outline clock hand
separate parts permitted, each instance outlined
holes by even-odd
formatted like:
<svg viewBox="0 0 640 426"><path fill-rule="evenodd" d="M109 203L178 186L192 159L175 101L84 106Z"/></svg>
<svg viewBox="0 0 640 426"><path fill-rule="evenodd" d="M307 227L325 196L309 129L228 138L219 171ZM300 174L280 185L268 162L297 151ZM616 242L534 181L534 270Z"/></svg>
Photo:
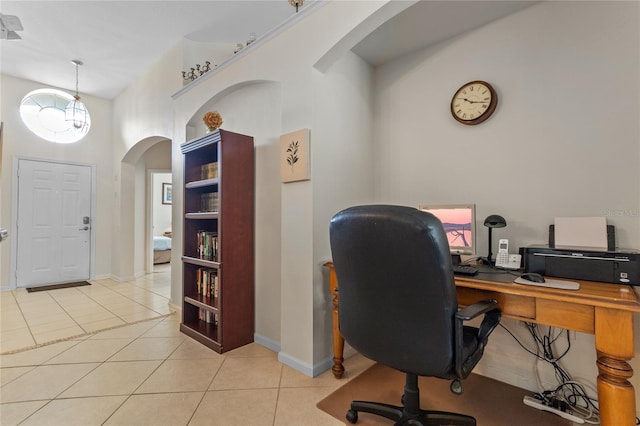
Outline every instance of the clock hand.
<svg viewBox="0 0 640 426"><path fill-rule="evenodd" d="M465 98L458 98L456 99L461 99L465 101L473 104L474 103L486 103L486 101L473 101L469 99Z"/></svg>

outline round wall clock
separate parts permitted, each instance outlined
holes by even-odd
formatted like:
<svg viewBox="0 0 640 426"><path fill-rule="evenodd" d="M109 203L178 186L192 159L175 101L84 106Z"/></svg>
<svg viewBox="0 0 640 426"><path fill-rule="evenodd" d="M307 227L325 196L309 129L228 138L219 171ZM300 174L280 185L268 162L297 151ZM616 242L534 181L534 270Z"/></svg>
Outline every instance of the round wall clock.
<svg viewBox="0 0 640 426"><path fill-rule="evenodd" d="M459 122L468 125L474 125L482 123L492 115L496 108L498 99L495 91L489 83L482 81L473 81L465 84L457 90L452 99L451 104L451 112L454 118Z"/></svg>

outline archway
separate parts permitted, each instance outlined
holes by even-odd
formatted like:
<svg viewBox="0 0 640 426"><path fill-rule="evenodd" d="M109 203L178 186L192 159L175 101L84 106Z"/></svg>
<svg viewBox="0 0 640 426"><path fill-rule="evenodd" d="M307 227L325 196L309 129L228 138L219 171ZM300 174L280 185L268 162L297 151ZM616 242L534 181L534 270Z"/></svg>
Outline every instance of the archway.
<svg viewBox="0 0 640 426"><path fill-rule="evenodd" d="M148 180L148 170L171 170L171 140L158 136L153 136L140 141L131 148L123 158L121 162L120 185L120 206L115 225L114 254L114 261L113 268L115 277L120 280L136 278L150 271L146 260L151 256L152 249L150 227L150 190Z"/></svg>

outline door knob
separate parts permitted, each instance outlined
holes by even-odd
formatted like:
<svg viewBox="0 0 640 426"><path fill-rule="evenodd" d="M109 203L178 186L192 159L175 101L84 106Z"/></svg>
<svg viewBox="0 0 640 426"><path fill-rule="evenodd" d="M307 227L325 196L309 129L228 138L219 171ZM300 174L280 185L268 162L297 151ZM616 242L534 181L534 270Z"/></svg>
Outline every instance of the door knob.
<svg viewBox="0 0 640 426"><path fill-rule="evenodd" d="M86 230L84 231L89 230L89 227L88 226L84 226L84 227L78 229L81 230Z"/></svg>

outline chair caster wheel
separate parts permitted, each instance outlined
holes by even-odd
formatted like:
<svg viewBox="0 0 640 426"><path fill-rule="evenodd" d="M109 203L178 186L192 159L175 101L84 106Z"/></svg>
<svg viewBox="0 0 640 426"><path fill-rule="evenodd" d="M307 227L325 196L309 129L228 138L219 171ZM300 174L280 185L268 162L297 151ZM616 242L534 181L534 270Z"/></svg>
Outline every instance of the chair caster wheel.
<svg viewBox="0 0 640 426"><path fill-rule="evenodd" d="M456 379L451 382L450 388L451 392L457 395L462 395L463 391L463 387L461 381L457 379Z"/></svg>
<svg viewBox="0 0 640 426"><path fill-rule="evenodd" d="M349 410L348 410L346 414L346 418L350 423L354 424L356 423L358 419L358 412L351 409Z"/></svg>

